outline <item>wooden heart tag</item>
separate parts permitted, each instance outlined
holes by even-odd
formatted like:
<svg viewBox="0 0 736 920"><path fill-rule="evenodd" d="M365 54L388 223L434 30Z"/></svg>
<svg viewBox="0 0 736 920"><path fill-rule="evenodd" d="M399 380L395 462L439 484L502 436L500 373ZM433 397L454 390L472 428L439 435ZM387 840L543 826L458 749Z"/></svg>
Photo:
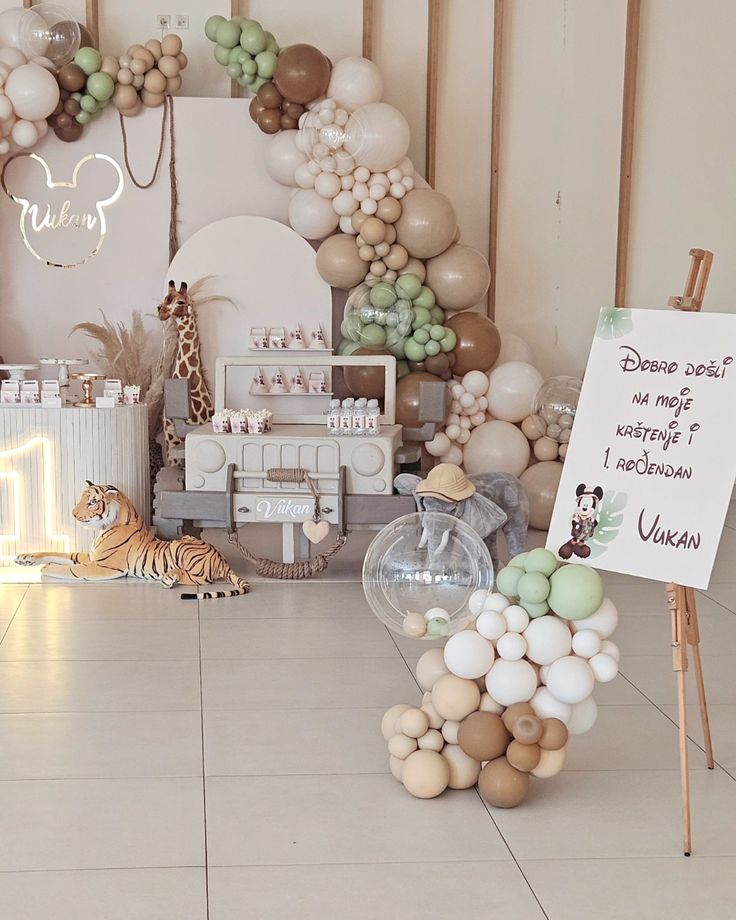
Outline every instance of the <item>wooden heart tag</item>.
<svg viewBox="0 0 736 920"><path fill-rule="evenodd" d="M303 523L303 531L308 540L314 544L318 544L328 536L329 530L329 523L325 521L316 522L312 520L308 520Z"/></svg>

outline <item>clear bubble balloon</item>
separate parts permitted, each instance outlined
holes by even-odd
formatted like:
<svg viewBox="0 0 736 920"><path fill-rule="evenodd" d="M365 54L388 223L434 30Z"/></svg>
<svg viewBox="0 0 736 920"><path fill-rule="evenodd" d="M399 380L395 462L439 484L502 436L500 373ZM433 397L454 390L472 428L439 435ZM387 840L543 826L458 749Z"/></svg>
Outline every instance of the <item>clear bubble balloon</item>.
<svg viewBox="0 0 736 920"><path fill-rule="evenodd" d="M81 37L80 27L73 14L66 8L54 3L41 3L35 5L25 13L20 22L19 35L21 50L31 59L38 57L46 57L57 68L70 61L80 47Z"/></svg>
<svg viewBox="0 0 736 920"><path fill-rule="evenodd" d="M470 526L451 516L433 512L406 515L390 523L372 541L365 556L362 577L366 599L379 620L396 633L417 638L436 638L454 634L466 628L474 619L470 606L471 596L480 589L490 590L493 584L493 569L489 553L484 543Z"/></svg>
<svg viewBox="0 0 736 920"><path fill-rule="evenodd" d="M566 376L556 376L545 381L539 389L534 399L532 410L533 414L540 417L546 425L546 435L559 443L564 443L568 440L576 412L582 385L582 381L578 378Z"/></svg>

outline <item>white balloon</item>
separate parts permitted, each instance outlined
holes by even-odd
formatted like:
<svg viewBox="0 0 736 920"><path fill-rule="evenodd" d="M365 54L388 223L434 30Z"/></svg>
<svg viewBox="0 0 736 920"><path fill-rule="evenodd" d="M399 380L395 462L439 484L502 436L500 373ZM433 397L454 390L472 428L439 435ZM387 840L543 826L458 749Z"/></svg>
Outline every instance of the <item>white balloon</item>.
<svg viewBox="0 0 736 920"><path fill-rule="evenodd" d="M458 422L457 424L450 424L446 426L445 432L447 437L451 440L457 440L458 436L462 430Z"/></svg>
<svg viewBox="0 0 736 920"><path fill-rule="evenodd" d="M572 640L572 649L575 654L581 657L590 659L597 655L601 650L602 641L599 635L594 630L586 629L575 633Z"/></svg>
<svg viewBox="0 0 736 920"><path fill-rule="evenodd" d="M600 650L601 652L610 656L620 663L620 651L617 645L612 640L604 640L601 644Z"/></svg>
<svg viewBox="0 0 736 920"><path fill-rule="evenodd" d="M527 643L523 636L515 632L507 632L498 639L496 649L497 653L501 659L512 661L516 661L524 657L527 649Z"/></svg>
<svg viewBox="0 0 736 920"><path fill-rule="evenodd" d="M295 168L293 176L294 185L303 189L310 189L314 188L316 177L309 167L311 165L305 161L301 163Z"/></svg>
<svg viewBox="0 0 736 920"><path fill-rule="evenodd" d="M596 722L598 709L593 697L589 696L588 698L572 706L570 716L567 722L568 732L573 735L582 734L590 730Z"/></svg>
<svg viewBox="0 0 736 920"><path fill-rule="evenodd" d="M430 455L438 457L447 452L452 446L449 438L445 432L438 432L433 439L425 443L425 448Z"/></svg>
<svg viewBox="0 0 736 920"><path fill-rule="evenodd" d="M486 639L494 641L498 639L507 632L507 625L503 615L499 612L491 610L484 610L476 619L475 627L478 633Z"/></svg>
<svg viewBox="0 0 736 920"><path fill-rule="evenodd" d="M378 102L381 98L383 90L383 80L379 68L371 61L363 57L349 56L338 61L333 67L329 84L326 95L344 109L351 111L372 102Z"/></svg>
<svg viewBox="0 0 736 920"><path fill-rule="evenodd" d="M552 663L548 672L546 686L553 696L562 702L570 704L578 703L590 696L594 688L595 678L592 668L586 660L575 656L560 657Z"/></svg>
<svg viewBox="0 0 736 920"><path fill-rule="evenodd" d="M472 630L463 630L450 637L445 645L444 654L445 664L452 673L459 677L470 679L474 679L484 676L489 670L495 659L493 645L479 633Z"/></svg>
<svg viewBox="0 0 736 920"><path fill-rule="evenodd" d="M575 632L583 630L594 630L603 639L610 637L615 630L618 623L618 610L609 598L605 597L599 608L591 616L578 620L572 621L572 625Z"/></svg>
<svg viewBox="0 0 736 920"><path fill-rule="evenodd" d="M0 121L3 121L9 118L13 113L13 109L11 101L4 95L0 95Z"/></svg>
<svg viewBox="0 0 736 920"><path fill-rule="evenodd" d="M19 118L34 121L47 118L54 110L59 101L59 86L53 74L37 64L29 63L17 67L9 76L5 86L6 94L10 99Z"/></svg>
<svg viewBox="0 0 736 920"><path fill-rule="evenodd" d="M32 122L25 120L18 120L13 126L11 134L12 139L20 148L31 148L39 139L39 134L35 126Z"/></svg>
<svg viewBox="0 0 736 920"><path fill-rule="evenodd" d="M347 216L341 216L339 220L339 226L341 231L349 235L355 236L358 234L352 226L351 217Z"/></svg>
<svg viewBox="0 0 736 920"><path fill-rule="evenodd" d="M493 369L510 361L519 361L533 364L533 354L529 345L519 336L513 333L507 332L501 332L501 349Z"/></svg>
<svg viewBox="0 0 736 920"><path fill-rule="evenodd" d="M524 702L530 700L534 695L537 685L537 675L535 670L529 662L523 660L509 661L497 659L486 676L486 688L492 699L505 706L509 706L517 702Z"/></svg>
<svg viewBox="0 0 736 920"><path fill-rule="evenodd" d="M20 38L20 22L27 11L21 7L7 9L0 14L0 46L15 48L19 48Z"/></svg>
<svg viewBox="0 0 736 920"><path fill-rule="evenodd" d="M307 163L307 156L297 148L295 141L299 133L296 129L281 131L271 138L266 146L265 159L266 170L273 180L282 185L292 187L297 184L294 177L295 171L300 165Z"/></svg>
<svg viewBox="0 0 736 920"><path fill-rule="evenodd" d="M338 223L338 215L334 212L330 200L323 198L312 189L300 189L293 196L289 204L288 215L290 225L300 235L309 240L317 240L322 239L334 231Z"/></svg>
<svg viewBox="0 0 736 920"><path fill-rule="evenodd" d="M508 627L509 632L523 633L529 624L530 619L526 610L522 607L518 605L511 605L503 610L503 615Z"/></svg>
<svg viewBox="0 0 736 920"><path fill-rule="evenodd" d="M354 111L346 127L347 138L344 147L354 158L356 162L375 172L382 172L391 168L401 161L408 151L410 140L410 129L406 118L394 107L382 102L372 102L360 107ZM394 184L390 192L394 195ZM405 188L400 186L404 193Z"/></svg>
<svg viewBox="0 0 736 920"><path fill-rule="evenodd" d="M338 215L350 217L358 208L358 204L350 190L340 190L333 199L332 204L333 208Z"/></svg>
<svg viewBox="0 0 736 920"><path fill-rule="evenodd" d="M10 144L5 138L0 141L0 155L3 155L9 152L10 148Z"/></svg>
<svg viewBox="0 0 736 920"><path fill-rule="evenodd" d="M315 190L321 196L332 200L341 190L341 186L340 177L335 173L321 173L315 179Z"/></svg>
<svg viewBox="0 0 736 920"><path fill-rule="evenodd" d="M600 653L595 655L590 659L589 663L596 680L602 683L609 682L617 676L619 669L618 662L610 655L604 653Z"/></svg>
<svg viewBox="0 0 736 920"><path fill-rule="evenodd" d="M448 463L455 465L461 465L463 462L463 449L457 445L453 445L448 451L439 458L441 462Z"/></svg>
<svg viewBox="0 0 736 920"><path fill-rule="evenodd" d="M543 616L531 620L523 634L528 646L527 655L530 660L541 665L550 665L556 660L562 658L570 653L572 641L571 633L567 622L553 616Z"/></svg>
<svg viewBox="0 0 736 920"><path fill-rule="evenodd" d="M478 616L482 612L485 601L488 595L488 591L485 589L477 589L471 596L468 603L469 609L474 616Z"/></svg>
<svg viewBox="0 0 736 920"><path fill-rule="evenodd" d="M546 686L539 687L530 701L530 703L536 715L540 718L558 718L566 724L569 722L572 711L571 705L561 702L554 697Z"/></svg>
<svg viewBox="0 0 736 920"><path fill-rule="evenodd" d="M530 454L529 443L519 428L509 422L494 419L475 428L464 452L464 465L466 473L473 474L488 472L505 472L518 477L528 466Z"/></svg>
<svg viewBox="0 0 736 920"><path fill-rule="evenodd" d="M514 361L505 363L491 372L489 379L488 394L489 411L497 419L518 424L531 414L535 397L544 381L540 372L529 363Z"/></svg>
<svg viewBox="0 0 736 920"><path fill-rule="evenodd" d="M489 610L501 612L505 611L510 604L509 600L504 595L497 592L489 594L484 605L484 610Z"/></svg>
<svg viewBox="0 0 736 920"><path fill-rule="evenodd" d="M14 47L8 46L0 48L0 62L6 66L11 70L26 63L27 63L27 58L20 50Z"/></svg>

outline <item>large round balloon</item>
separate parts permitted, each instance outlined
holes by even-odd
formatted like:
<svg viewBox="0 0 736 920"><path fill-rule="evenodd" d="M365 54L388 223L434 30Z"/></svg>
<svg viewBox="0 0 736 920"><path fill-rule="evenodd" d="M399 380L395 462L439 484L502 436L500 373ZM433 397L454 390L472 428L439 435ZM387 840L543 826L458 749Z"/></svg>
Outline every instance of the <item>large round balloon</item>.
<svg viewBox="0 0 736 920"><path fill-rule="evenodd" d="M445 310L452 311L464 310L473 307L485 296L490 284L490 270L487 260L477 249L461 244L455 243L427 263L427 284L434 291L438 302Z"/></svg>
<svg viewBox="0 0 736 920"><path fill-rule="evenodd" d="M426 382L433 382L444 383L440 377L424 372L414 372L403 377L398 381L396 389L396 423L408 428L420 428L423 423L419 418L421 383Z"/></svg>
<svg viewBox="0 0 736 920"><path fill-rule="evenodd" d="M21 21L19 31L21 50L31 59L43 56L57 68L71 60L79 48L81 41L81 29L68 10L54 3L43 2L30 8Z"/></svg>
<svg viewBox="0 0 736 920"><path fill-rule="evenodd" d="M294 129L281 131L266 145L265 164L268 174L279 184L292 187L296 186L294 175L296 169L307 162L307 156L296 148L295 141L298 131Z"/></svg>
<svg viewBox="0 0 736 920"><path fill-rule="evenodd" d="M321 196L312 189L300 189L294 193L289 204L288 215L290 225L295 231L306 239L313 240L322 239L332 233L336 228L339 220L338 216L334 211L329 200Z"/></svg>
<svg viewBox="0 0 736 920"><path fill-rule="evenodd" d="M361 365L357 366L347 366L342 370L345 384L352 396L357 398L376 399L383 399L385 392L385 368L381 366ZM363 347L358 347L350 355L357 357L364 355L371 355L390 356L389 352L384 349L371 349Z"/></svg>
<svg viewBox="0 0 736 920"><path fill-rule="evenodd" d="M429 259L440 254L451 245L457 228L457 222L454 209L450 201L445 195L430 188L416 188L408 192L401 201L402 207L401 215L395 225L398 242L403 245L411 256L423 259Z"/></svg>
<svg viewBox="0 0 736 920"><path fill-rule="evenodd" d="M12 103L16 114L19 118L31 121L45 120L54 110L59 102L60 94L59 86L53 74L43 67L35 63L27 63L16 68L10 73L5 86L5 92Z"/></svg>
<svg viewBox="0 0 736 920"><path fill-rule="evenodd" d="M530 454L528 441L518 427L508 422L499 420L492 420L482 424L473 430L467 443L464 448L464 468L468 474L474 474L490 472L504 472L519 477L528 465Z"/></svg>
<svg viewBox="0 0 736 920"><path fill-rule="evenodd" d="M362 57L350 56L340 60L333 67L326 95L330 98L334 99L338 106L348 111L352 111L367 104L380 101L383 90L383 80L379 68L371 61Z"/></svg>
<svg viewBox="0 0 736 920"><path fill-rule="evenodd" d="M273 79L276 87L284 98L295 103L305 104L325 94L330 80L330 63L320 50L308 44L295 44L281 51L276 66Z"/></svg>
<svg viewBox="0 0 736 920"><path fill-rule="evenodd" d="M531 412L535 397L543 382L543 378L539 371L530 364L519 361L512 361L499 366L491 372L488 390L488 410L495 418L516 423L522 422Z"/></svg>
<svg viewBox="0 0 736 920"><path fill-rule="evenodd" d="M6 10L0 13L0 47L20 49L20 31L21 21L28 10L21 7L16 7Z"/></svg>
<svg viewBox="0 0 736 920"><path fill-rule="evenodd" d="M545 530L549 528L563 467L562 463L555 461L544 461L531 466L520 475L521 484L529 501L529 526L536 529Z"/></svg>
<svg viewBox="0 0 736 920"><path fill-rule="evenodd" d="M457 342L453 352L456 361L452 372L457 376L462 376L472 370L488 371L496 361L501 347L500 333L494 323L488 318L478 313L468 311L458 313L446 320L445 325L455 333Z"/></svg>
<svg viewBox="0 0 736 920"><path fill-rule="evenodd" d="M317 269L324 280L333 287L348 289L352 288L361 283L366 274L366 263L360 258L354 237L343 233L339 233L325 239L320 246L317 253L316 262Z"/></svg>
<svg viewBox="0 0 736 920"><path fill-rule="evenodd" d="M347 122L344 147L358 165L364 166L374 172L385 172L397 166L407 153L410 141L410 129L406 118L394 107L385 103L373 102L356 109Z"/></svg>

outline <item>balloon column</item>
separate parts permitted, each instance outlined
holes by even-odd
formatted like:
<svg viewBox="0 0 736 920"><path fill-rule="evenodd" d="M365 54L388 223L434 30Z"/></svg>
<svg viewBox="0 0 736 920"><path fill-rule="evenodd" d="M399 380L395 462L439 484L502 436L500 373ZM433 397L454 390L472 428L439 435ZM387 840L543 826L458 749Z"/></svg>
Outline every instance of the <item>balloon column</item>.
<svg viewBox="0 0 736 920"><path fill-rule="evenodd" d="M0 12L0 154L32 147L52 127L59 138L65 141L76 140L93 117L111 102L124 115L135 115L144 106L161 106L166 95L177 91L181 85L180 73L187 65L180 38L172 33L160 41L154 39L143 45L132 45L123 57L103 56L91 46L89 33L62 6L43 2L28 9L16 8Z"/></svg>
<svg viewBox="0 0 736 920"><path fill-rule="evenodd" d="M419 708L403 704L388 709L380 725L388 747L391 773L414 796L431 799L448 788L461 789L478 784L479 793L494 807L515 807L525 799L531 778L553 778L563 768L568 737L588 731L596 721L597 709L592 693L596 682L611 682L618 673L619 650L610 639L619 619L615 605L605 596L598 572L582 565L559 565L554 555L545 549L535 549L516 557L498 576L495 593L480 589L469 598L468 611L473 625L451 636L443 648L431 648L418 659L415 676L424 694Z"/></svg>

